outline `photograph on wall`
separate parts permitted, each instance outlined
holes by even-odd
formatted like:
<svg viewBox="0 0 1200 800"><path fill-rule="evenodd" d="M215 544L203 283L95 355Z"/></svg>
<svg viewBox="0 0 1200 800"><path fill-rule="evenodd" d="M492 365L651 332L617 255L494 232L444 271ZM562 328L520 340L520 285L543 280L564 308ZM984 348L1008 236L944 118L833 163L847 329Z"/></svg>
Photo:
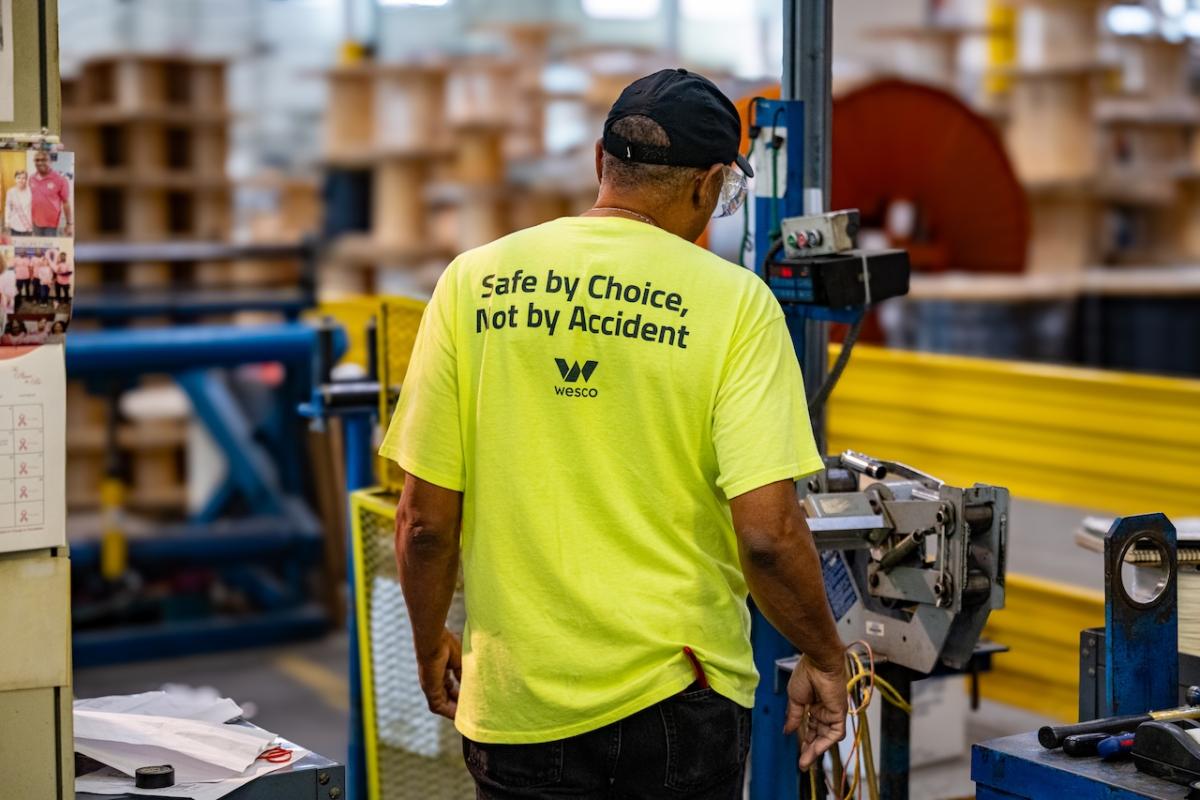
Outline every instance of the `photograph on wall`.
<svg viewBox="0 0 1200 800"><path fill-rule="evenodd" d="M0 0L0 121L10 122L14 120L15 84L13 49L13 0Z"/></svg>
<svg viewBox="0 0 1200 800"><path fill-rule="evenodd" d="M74 286L74 261L73 242L68 239L41 239L31 238L0 247L0 262L3 266L0 279L0 346L23 346L62 342L70 322Z"/></svg>
<svg viewBox="0 0 1200 800"><path fill-rule="evenodd" d="M3 196L3 242L8 243L28 237L72 237L74 217L73 199L74 179L74 153L65 151L38 150L0 150L0 192Z"/></svg>

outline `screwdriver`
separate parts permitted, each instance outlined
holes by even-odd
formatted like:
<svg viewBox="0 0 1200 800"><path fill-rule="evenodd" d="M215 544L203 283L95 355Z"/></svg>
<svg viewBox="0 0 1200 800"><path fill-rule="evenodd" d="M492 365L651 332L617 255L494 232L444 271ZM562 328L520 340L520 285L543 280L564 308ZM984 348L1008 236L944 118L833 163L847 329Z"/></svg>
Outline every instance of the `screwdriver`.
<svg viewBox="0 0 1200 800"><path fill-rule="evenodd" d="M1097 754L1105 761L1117 760L1126 756L1132 752L1135 741L1135 735L1126 731L1114 736L1108 737L1097 745Z"/></svg>

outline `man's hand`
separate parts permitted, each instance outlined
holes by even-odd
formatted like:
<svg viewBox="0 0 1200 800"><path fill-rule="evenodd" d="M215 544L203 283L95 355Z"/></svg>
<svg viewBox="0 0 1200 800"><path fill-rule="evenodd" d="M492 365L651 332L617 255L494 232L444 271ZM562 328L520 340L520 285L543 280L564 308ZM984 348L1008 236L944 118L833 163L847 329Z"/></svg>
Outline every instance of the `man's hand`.
<svg viewBox="0 0 1200 800"><path fill-rule="evenodd" d="M63 236L70 237L74 235L74 227L73 223L68 222L64 227L64 231Z"/></svg>
<svg viewBox="0 0 1200 800"><path fill-rule="evenodd" d="M845 719L848 711L847 682L844 665L832 672L820 669L806 657L802 657L793 673L788 685L788 705L783 733L799 732L801 748L799 766L801 770L806 770L834 745L843 740L846 734Z"/></svg>
<svg viewBox="0 0 1200 800"><path fill-rule="evenodd" d="M419 682L427 700L429 711L452 720L455 718L462 670L461 659L461 644L459 638L448 630L444 630L437 649L432 656L422 660L418 655Z"/></svg>

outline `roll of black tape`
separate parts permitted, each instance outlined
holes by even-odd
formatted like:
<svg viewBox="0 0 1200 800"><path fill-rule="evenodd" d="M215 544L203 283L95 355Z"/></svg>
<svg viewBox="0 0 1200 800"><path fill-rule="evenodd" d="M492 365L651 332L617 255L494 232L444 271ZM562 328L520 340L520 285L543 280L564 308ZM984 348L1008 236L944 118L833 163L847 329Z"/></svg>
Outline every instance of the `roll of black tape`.
<svg viewBox="0 0 1200 800"><path fill-rule="evenodd" d="M171 765L140 767L135 772L135 787L142 789L150 789L167 788L173 786L175 782L175 772Z"/></svg>

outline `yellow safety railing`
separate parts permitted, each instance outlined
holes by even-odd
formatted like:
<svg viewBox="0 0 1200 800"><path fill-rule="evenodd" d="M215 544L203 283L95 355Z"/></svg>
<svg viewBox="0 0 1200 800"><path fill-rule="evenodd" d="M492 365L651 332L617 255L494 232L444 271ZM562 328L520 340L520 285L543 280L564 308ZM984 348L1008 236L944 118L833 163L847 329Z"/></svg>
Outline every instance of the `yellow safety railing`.
<svg viewBox="0 0 1200 800"><path fill-rule="evenodd" d="M1193 471L1200 445L1200 381L1156 377L1097 370L907 352L859 346L830 400L829 425L830 451L849 447L890 460L905 462L956 485L983 482L1007 487L1017 497L1103 510L1122 515L1159 511L1176 517L1200 512Z"/></svg>
<svg viewBox="0 0 1200 800"><path fill-rule="evenodd" d="M378 316L381 302L379 298L371 296L358 296L334 300L322 301L317 308L305 314L306 319L331 318L342 325L347 335L347 351L343 357L343 361L356 364L365 368L367 355L366 340L367 327L371 318Z"/></svg>
<svg viewBox="0 0 1200 800"><path fill-rule="evenodd" d="M1006 588L1006 608L991 614L984 634L988 638L1007 645L1011 650L994 658L994 669L981 678L981 693L989 699L1034 711L1062 720L1077 719L1079 678L1079 643L1081 629L1104 626L1104 597L1102 593L1020 575L1009 575Z"/></svg>

